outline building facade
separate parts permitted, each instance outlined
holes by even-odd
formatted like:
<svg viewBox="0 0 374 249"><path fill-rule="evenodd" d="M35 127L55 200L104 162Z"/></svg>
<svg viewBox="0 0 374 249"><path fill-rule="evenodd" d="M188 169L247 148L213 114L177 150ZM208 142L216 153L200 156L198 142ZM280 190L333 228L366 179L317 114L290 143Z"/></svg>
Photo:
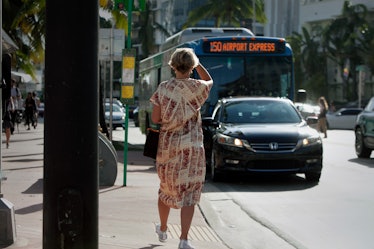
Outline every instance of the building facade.
<svg viewBox="0 0 374 249"><path fill-rule="evenodd" d="M279 37L286 37L291 35L295 32L300 33L303 26L310 30L312 26L319 25L323 25L341 14L344 1L340 0L264 0L265 11L268 21L266 24L254 23L252 30L256 35ZM195 8L205 4L208 0L151 0L153 19L155 29L154 38L156 46L160 46L168 37L182 30L183 26L187 19L190 11ZM343 92L343 81L339 67L330 61L328 61L328 68L327 73L328 83L328 96L339 101L344 101ZM365 72L363 81L364 89L365 89L363 98L366 99L374 95L374 80L371 72ZM351 5L363 4L368 8L369 12L374 13L374 0L351 0ZM214 26L214 20L202 20L196 26L201 26L210 27Z"/></svg>
<svg viewBox="0 0 374 249"><path fill-rule="evenodd" d="M298 31L300 34L302 26L306 28L312 33L312 26L325 26L330 21L340 15L341 15L344 1L340 0L302 0L300 3L300 22ZM328 95L330 99L341 101L345 101L343 86L344 79L341 77L342 73L340 68L329 59L327 62L327 72ZM357 74L360 90L357 92L361 92L361 99L366 100L373 96L374 96L374 78L372 72L365 70L365 71ZM350 0L350 4L353 5L362 4L366 6L369 12L368 17L373 16L374 12L374 1L370 0Z"/></svg>

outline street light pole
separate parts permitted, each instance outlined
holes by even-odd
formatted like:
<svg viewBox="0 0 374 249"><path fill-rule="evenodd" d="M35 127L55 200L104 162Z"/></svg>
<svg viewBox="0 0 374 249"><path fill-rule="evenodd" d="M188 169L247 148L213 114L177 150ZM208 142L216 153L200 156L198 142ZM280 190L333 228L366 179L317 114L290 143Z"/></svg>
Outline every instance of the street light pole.
<svg viewBox="0 0 374 249"><path fill-rule="evenodd" d="M252 30L255 35L256 35L256 8L255 4L256 0L252 0L253 12L253 20L252 29L254 30Z"/></svg>
<svg viewBox="0 0 374 249"><path fill-rule="evenodd" d="M44 164L43 187L43 248L86 249L98 249L98 201L99 177L98 110L99 104L98 66L99 6L98 1L87 0L75 1L73 5L63 1L46 0L46 16L45 89L45 104L49 111L44 120Z"/></svg>
<svg viewBox="0 0 374 249"><path fill-rule="evenodd" d="M4 197L3 196L1 189L3 175L2 177L2 150L0 147L0 198ZM0 79L2 82L2 31L1 29L0 35L0 39L1 43L0 52L1 57L0 60L1 67L0 68ZM2 0L0 0L0 13L2 13ZM0 26L2 29L2 16L0 19ZM2 110L2 100L0 101L0 110ZM2 120L2 111L0 113L0 120ZM0 136L0 144L2 144L2 136ZM0 90L0 96L2 96L2 90ZM0 83L2 83L1 81ZM0 98L2 99L2 97Z"/></svg>
<svg viewBox="0 0 374 249"><path fill-rule="evenodd" d="M125 107L126 112L125 119L125 123L124 142L124 171L123 182L123 186L127 186L127 167L128 139L128 132L129 112L129 104L126 104L126 109ZM132 28L131 30L132 22L132 12L133 0L129 0L128 3L127 9L128 13L128 34L126 40L126 48L129 49L131 48L131 36Z"/></svg>

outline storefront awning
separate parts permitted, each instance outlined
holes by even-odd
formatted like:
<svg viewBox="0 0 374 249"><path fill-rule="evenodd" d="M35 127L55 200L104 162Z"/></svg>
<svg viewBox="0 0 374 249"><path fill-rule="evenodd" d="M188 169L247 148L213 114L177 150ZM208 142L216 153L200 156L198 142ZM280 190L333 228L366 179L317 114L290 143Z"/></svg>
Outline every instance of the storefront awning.
<svg viewBox="0 0 374 249"><path fill-rule="evenodd" d="M4 54L11 53L17 50L18 50L18 48L17 46L5 31L2 28L2 53Z"/></svg>
<svg viewBox="0 0 374 249"><path fill-rule="evenodd" d="M11 78L18 82L27 83L31 81L32 79L32 78L29 74L13 71L11 73Z"/></svg>

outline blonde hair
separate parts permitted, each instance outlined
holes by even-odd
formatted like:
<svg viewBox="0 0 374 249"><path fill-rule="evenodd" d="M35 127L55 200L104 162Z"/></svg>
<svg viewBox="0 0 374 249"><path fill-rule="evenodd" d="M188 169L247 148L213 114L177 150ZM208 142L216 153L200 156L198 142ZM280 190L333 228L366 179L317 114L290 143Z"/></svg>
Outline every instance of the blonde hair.
<svg viewBox="0 0 374 249"><path fill-rule="evenodd" d="M182 73L186 73L194 68L199 64L199 60L192 49L190 48L177 48L172 55L168 64L174 69Z"/></svg>
<svg viewBox="0 0 374 249"><path fill-rule="evenodd" d="M324 106L325 109L328 109L328 104L324 96L321 96L319 99L319 103Z"/></svg>

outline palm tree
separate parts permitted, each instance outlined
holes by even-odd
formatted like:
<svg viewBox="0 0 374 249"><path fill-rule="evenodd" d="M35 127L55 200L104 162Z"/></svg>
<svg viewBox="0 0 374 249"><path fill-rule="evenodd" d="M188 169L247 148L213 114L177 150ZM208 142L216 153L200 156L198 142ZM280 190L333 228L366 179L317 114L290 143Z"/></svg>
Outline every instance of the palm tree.
<svg viewBox="0 0 374 249"><path fill-rule="evenodd" d="M321 88L322 90L322 94L326 96L327 94L327 89L325 89L326 84L326 76L325 72L326 68L326 60L323 49L321 49L321 42L318 37L320 36L319 34L318 27L314 28L315 32L315 36L311 36L307 29L304 27L301 34L294 32L292 36L288 38L288 42L289 41L293 50L294 56L295 74L298 73L297 78L295 79L299 87L305 88L307 91L312 93L312 95L317 95L313 97L315 97L321 94ZM302 81L302 84L297 81Z"/></svg>
<svg viewBox="0 0 374 249"><path fill-rule="evenodd" d="M46 18L45 14L46 0L3 0L3 12L7 15L2 15L3 19L3 27L4 29L16 43L19 49L16 53L14 65L17 68L21 69L35 78L35 66L44 62L45 40L45 34ZM107 10L111 11L117 27L124 29L127 33L127 16L118 10L113 10L113 2L110 0L100 0L100 7ZM108 22L105 22L101 17L100 24L108 27Z"/></svg>
<svg viewBox="0 0 374 249"><path fill-rule="evenodd" d="M24 0L26 1L19 0L17 1L3 0L3 13L7 13L3 17L3 27L20 49L16 51L16 55L14 58L13 64L17 68L21 69L35 78L34 68L34 64L40 63L44 58L44 46L45 12L45 0Z"/></svg>
<svg viewBox="0 0 374 249"><path fill-rule="evenodd" d="M374 46L374 24L373 22L369 22L367 27L366 28L362 30L362 38L358 38L362 41L360 42L363 46L360 55L364 60L366 65L367 65L371 72L374 72L374 50L372 49Z"/></svg>
<svg viewBox="0 0 374 249"><path fill-rule="evenodd" d="M255 17L256 21L262 23L266 23L266 17L264 11L264 4L262 0L254 0L250 1L246 0L223 0L219 1L213 0L208 0L206 4L204 4L190 12L188 18L186 22L183 26L185 28L193 26L201 20L206 19L213 18L215 23L215 27L221 27L222 25L229 26L235 26L239 27L244 20ZM255 1L255 12L254 14L253 3L252 1Z"/></svg>
<svg viewBox="0 0 374 249"><path fill-rule="evenodd" d="M331 22L327 27L323 35L328 53L331 59L337 63L341 69L342 78L344 79L344 91L343 93L347 100L353 100L357 98L357 87L356 72L355 70L357 65L363 64L363 59L360 55L361 49L367 45L362 44L362 31L368 27L367 14L367 7L362 4L352 5L346 0L343 5L342 14ZM344 69L347 65L346 61L349 61L349 74L347 78L343 75ZM349 89L349 84L348 86L349 79L352 79L353 85L352 89Z"/></svg>

